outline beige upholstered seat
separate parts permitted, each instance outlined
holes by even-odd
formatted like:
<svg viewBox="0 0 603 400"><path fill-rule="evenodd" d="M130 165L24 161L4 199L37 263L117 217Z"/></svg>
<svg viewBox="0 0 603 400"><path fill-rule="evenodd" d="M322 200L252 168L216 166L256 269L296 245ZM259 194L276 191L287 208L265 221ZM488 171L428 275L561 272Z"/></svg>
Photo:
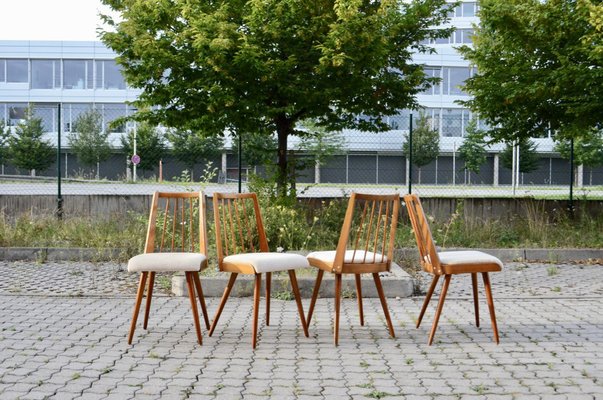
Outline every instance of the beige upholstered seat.
<svg viewBox="0 0 603 400"><path fill-rule="evenodd" d="M445 279L428 341L431 346L433 340L452 275L466 273L470 273L472 278L473 293L476 324L479 328L479 313L477 283L477 273L481 273L484 283L487 302L489 309L494 336L494 340L499 344L499 338L489 277L488 273L502 271L503 263L496 257L480 251L454 251L438 252L434 243L427 220L418 196L412 194L404 196L404 199L414 231L420 256L420 262L424 271L433 275L433 279L427 294L417 321L417 328L419 327L429 302L440 277L444 275Z"/></svg>
<svg viewBox="0 0 603 400"><path fill-rule="evenodd" d="M270 303L271 277L273 272L282 271L288 271L301 322L302 328L307 338L308 332L294 269L307 267L309 264L305 257L294 254L269 252L265 233L256 194L252 193L238 194L214 193L213 202L218 263L220 270L231 274L209 332L210 337L213 333L238 274L251 274L255 275L253 318L252 347L256 348L257 340L258 314L262 274L266 275L266 325L270 324Z"/></svg>
<svg viewBox="0 0 603 400"><path fill-rule="evenodd" d="M361 326L364 322L361 283L361 273L371 273L379 295L390 335L395 335L379 275L380 272L389 271L393 253L394 237L397 225L400 202L400 195L373 195L352 193L348 205L338 245L336 251L319 251L310 253L307 257L310 264L319 269L306 323L310 323L322 280L325 271L335 274L335 309L334 342L337 346L339 337L339 320L341 296L342 274L354 274L356 281L356 287Z"/></svg>
<svg viewBox="0 0 603 400"><path fill-rule="evenodd" d="M128 272L140 272L144 271L161 272L200 271L207 261L205 254L195 253L174 252L174 253L165 252L159 253L150 253L140 254L131 258L128 263Z"/></svg>
<svg viewBox="0 0 603 400"><path fill-rule="evenodd" d="M167 272L184 272L186 277L193 316L198 341L201 345L202 339L195 296L198 295L206 326L209 330L209 321L202 289L198 273L207 267L207 247L205 225L205 203L203 194L199 192L175 193L167 193L155 192L152 201L144 253L132 257L128 263L128 271L140 273L140 280L128 340L131 345L147 279L149 279L143 328L147 329L155 276L156 273Z"/></svg>
<svg viewBox="0 0 603 400"><path fill-rule="evenodd" d="M285 271L292 269L305 268L310 267L306 258L298 254L268 252L264 253L244 253L227 256L222 261L227 269L240 267L245 269L252 268L257 273L263 273Z"/></svg>

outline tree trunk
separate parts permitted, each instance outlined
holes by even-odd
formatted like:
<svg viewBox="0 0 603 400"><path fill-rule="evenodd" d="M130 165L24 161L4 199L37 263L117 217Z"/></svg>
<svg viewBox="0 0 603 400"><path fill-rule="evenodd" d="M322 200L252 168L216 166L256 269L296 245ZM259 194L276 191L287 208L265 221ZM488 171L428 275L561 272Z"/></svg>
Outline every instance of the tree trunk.
<svg viewBox="0 0 603 400"><path fill-rule="evenodd" d="M96 166L96 180L99 180L100 178L100 165L99 161L97 161Z"/></svg>

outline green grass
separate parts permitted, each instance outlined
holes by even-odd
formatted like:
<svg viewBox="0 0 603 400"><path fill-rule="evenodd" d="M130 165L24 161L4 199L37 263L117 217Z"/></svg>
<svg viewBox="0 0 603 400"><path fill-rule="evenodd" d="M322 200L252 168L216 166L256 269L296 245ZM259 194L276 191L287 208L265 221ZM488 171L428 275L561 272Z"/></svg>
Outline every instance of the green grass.
<svg viewBox="0 0 603 400"><path fill-rule="evenodd" d="M447 219L430 219L430 227L437 245L446 248L458 247L475 248L603 248L603 217L593 217L577 212L574 220L563 213L552 215L547 213L537 205L527 206L523 217L497 220L483 220L477 217L468 217L463 208L463 202L459 202L457 210ZM27 214L12 219L0 212L0 247L11 247L90 248L99 250L99 257L103 249L121 249L115 261L124 261L143 250L148 215L130 213L126 215L100 218L84 217L67 217L61 222L53 216L34 216ZM323 203L316 207L305 201L292 206L262 204L262 212L271 251L281 246L286 250L313 250L332 249L336 247L348 199L341 199ZM395 242L396 248L415 248L416 242L405 211L401 215ZM209 258L215 260L213 222L208 214ZM215 264L206 269L208 274L215 270ZM551 277L559 271L551 269L547 272Z"/></svg>

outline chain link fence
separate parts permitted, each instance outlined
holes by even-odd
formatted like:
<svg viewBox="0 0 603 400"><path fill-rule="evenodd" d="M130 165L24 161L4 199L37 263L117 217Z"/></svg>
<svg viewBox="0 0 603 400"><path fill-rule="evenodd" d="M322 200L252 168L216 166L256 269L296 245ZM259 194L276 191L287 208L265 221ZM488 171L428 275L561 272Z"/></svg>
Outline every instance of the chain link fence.
<svg viewBox="0 0 603 400"><path fill-rule="evenodd" d="M267 155L261 163L250 153L259 149L246 146L247 136L241 138L242 159L239 163L238 141L229 137L211 140L195 133L174 131L120 120L135 111L125 104L62 104L59 111L59 104L0 104L0 124L4 124L4 134L0 141L0 193L8 195L66 195L115 194L119 195L148 194L156 190L185 190L189 188L202 188L207 192L237 192L240 179L243 192L251 175L268 176L273 172L276 152L269 144L259 146ZM339 197L353 191L381 193L411 192L428 197L528 197L562 199L603 197L603 167L575 165L558 153L555 143L549 138L532 139L530 146L514 151L504 144L485 145L473 142L473 151L466 150L471 130L488 129L477 120L472 128L471 116L467 110L428 109L421 113L404 112L388 120L391 131L380 133L349 131L322 134L322 139L309 143L292 136L289 142L289 160L297 162L296 188L300 197Z"/></svg>

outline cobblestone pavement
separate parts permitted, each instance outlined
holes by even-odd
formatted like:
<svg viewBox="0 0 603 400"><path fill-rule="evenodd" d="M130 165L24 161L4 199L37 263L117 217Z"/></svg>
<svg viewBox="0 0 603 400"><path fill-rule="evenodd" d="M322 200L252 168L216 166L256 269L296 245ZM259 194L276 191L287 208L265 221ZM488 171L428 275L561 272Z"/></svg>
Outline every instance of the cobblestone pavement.
<svg viewBox="0 0 603 400"><path fill-rule="evenodd" d="M68 264L29 265L38 271L16 285L14 276L7 275L7 269L28 269L25 265L0 262L0 399L265 399L364 399L368 398L437 399L603 399L603 296L601 292L603 269L599 266L559 265L555 271L548 265L509 264L505 272L492 275L501 344L494 344L485 301L481 295L481 328L474 327L473 303L467 295L470 280L463 277L453 280L433 347L425 344L436 304L432 304L420 329L413 328L423 298L388 299L397 337L389 338L378 299L365 299L365 327L359 325L355 299L344 299L339 347L332 344L332 300L319 300L307 339L302 334L294 301L272 300L271 326L265 326L262 311L257 350L251 350L251 298L231 298L212 338L203 329L203 345L196 344L188 299L163 296L155 298L147 332L139 325L132 346L125 343L134 300L131 289L111 291L112 281L99 278L107 272L99 271L94 284L89 283L86 272L73 276L71 285L60 271L69 271ZM219 299L208 298L208 310L213 315ZM76 289L81 297L60 296L62 286L64 295ZM56 268L52 274L45 274L45 267ZM86 270L92 268L91 264L77 267Z"/></svg>

